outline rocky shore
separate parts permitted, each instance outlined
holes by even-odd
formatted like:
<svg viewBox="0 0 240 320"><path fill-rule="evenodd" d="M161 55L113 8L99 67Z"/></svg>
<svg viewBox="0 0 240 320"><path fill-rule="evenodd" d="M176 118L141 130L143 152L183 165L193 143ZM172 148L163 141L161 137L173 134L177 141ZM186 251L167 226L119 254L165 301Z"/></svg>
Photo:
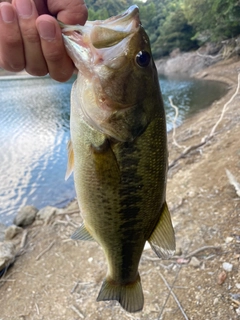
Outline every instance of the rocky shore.
<svg viewBox="0 0 240 320"><path fill-rule="evenodd" d="M24 208L16 218L12 227L0 227L0 319L6 320L25 319L50 319L54 320L93 319L128 319L155 320L159 319L170 320L174 319L219 320L240 319L240 198L235 187L225 170L230 172L237 183L240 183L240 91L236 92L240 70L240 60L238 56L217 63L194 74L196 77L221 81L228 84L230 90L220 101L216 101L208 108L188 119L179 127L168 134L171 169L169 171L167 198L173 220L177 241L177 255L171 260L160 261L149 248L145 250L141 261L140 270L145 298L145 306L143 312L132 315L127 314L114 302L95 302L97 295L106 271L106 265L102 251L95 242L75 242L70 239L70 235L81 222L77 201L73 201L67 208L60 209L49 207L39 210L32 208ZM27 220L20 215L27 211Z"/></svg>

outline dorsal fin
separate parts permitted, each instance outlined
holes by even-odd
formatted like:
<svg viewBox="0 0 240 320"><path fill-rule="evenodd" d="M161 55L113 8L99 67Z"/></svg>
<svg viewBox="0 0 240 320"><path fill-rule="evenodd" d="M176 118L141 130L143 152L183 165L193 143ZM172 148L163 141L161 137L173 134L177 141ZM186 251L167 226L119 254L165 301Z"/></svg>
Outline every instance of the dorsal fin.
<svg viewBox="0 0 240 320"><path fill-rule="evenodd" d="M166 202L163 204L161 215L159 221L147 242L151 243L150 244L152 248L159 258L163 258L165 259L173 255L175 251L175 237L170 215Z"/></svg>
<svg viewBox="0 0 240 320"><path fill-rule="evenodd" d="M67 180L73 171L74 167L74 154L71 140L70 139L67 146L68 154L68 160L67 169L65 177L65 180Z"/></svg>

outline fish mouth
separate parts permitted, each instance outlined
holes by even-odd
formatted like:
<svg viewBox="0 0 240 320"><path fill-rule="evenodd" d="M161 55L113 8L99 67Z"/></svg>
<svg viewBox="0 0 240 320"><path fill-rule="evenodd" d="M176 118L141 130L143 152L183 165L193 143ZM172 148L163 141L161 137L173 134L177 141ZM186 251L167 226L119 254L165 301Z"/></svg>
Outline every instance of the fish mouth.
<svg viewBox="0 0 240 320"><path fill-rule="evenodd" d="M126 38L131 34L135 32L139 29L140 25L139 10L138 6L134 5L127 10L121 14L110 18L106 20L89 21L88 20L84 26L78 25L73 26L71 25L66 25L60 22L59 23L62 29L63 37L66 45L69 45L69 41L72 41L83 47L91 46L97 49L102 49L112 47L116 45Z"/></svg>

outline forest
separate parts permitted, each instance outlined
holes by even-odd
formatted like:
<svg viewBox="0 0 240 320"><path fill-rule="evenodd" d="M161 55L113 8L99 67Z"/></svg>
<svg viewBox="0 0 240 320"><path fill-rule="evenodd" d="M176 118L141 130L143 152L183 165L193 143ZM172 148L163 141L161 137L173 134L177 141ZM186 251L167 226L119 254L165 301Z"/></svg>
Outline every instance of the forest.
<svg viewBox="0 0 240 320"><path fill-rule="evenodd" d="M150 37L151 44L154 58L159 58L170 54L173 50L177 48L184 52L196 49L208 42L216 43L236 37L240 34L240 0L148 0L144 2L137 0L85 0L89 11L89 20L102 20L126 10L130 5L134 4L139 5L141 22Z"/></svg>

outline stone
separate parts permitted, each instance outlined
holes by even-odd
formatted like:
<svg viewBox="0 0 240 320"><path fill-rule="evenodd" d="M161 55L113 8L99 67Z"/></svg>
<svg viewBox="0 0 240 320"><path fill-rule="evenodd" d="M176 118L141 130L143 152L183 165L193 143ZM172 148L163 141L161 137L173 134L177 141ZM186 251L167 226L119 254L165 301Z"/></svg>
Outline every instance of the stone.
<svg viewBox="0 0 240 320"><path fill-rule="evenodd" d="M227 243L227 244L233 241L235 239L232 237L228 237L225 239L225 243Z"/></svg>
<svg viewBox="0 0 240 320"><path fill-rule="evenodd" d="M57 210L57 208L56 207L48 206L44 208L39 210L37 214L37 218L41 220L49 221L50 220L52 216L54 216Z"/></svg>
<svg viewBox="0 0 240 320"><path fill-rule="evenodd" d="M237 315L240 316L240 305L236 310Z"/></svg>
<svg viewBox="0 0 240 320"><path fill-rule="evenodd" d="M67 208L67 211L79 211L79 206L77 200L73 200L72 202L71 200L71 204L70 202L67 207L65 208L65 212Z"/></svg>
<svg viewBox="0 0 240 320"><path fill-rule="evenodd" d="M29 205L22 207L19 211L17 215L14 220L14 224L18 226L24 227L32 224L34 221L36 217L38 210L36 207Z"/></svg>
<svg viewBox="0 0 240 320"><path fill-rule="evenodd" d="M152 248L151 247L149 243L147 241L144 246L144 250L148 250Z"/></svg>
<svg viewBox="0 0 240 320"><path fill-rule="evenodd" d="M12 225L8 227L5 231L5 240L10 240L12 239L23 230L22 228L15 225Z"/></svg>
<svg viewBox="0 0 240 320"><path fill-rule="evenodd" d="M233 267L234 266L230 263L226 262L224 262L222 266L225 271L230 272L232 271Z"/></svg>
<svg viewBox="0 0 240 320"><path fill-rule="evenodd" d="M15 259L15 245L11 242L8 241L0 243L0 275L2 271L3 273L4 271L4 269L13 263Z"/></svg>
<svg viewBox="0 0 240 320"><path fill-rule="evenodd" d="M182 251L181 247L177 247L175 251L175 256L181 256L182 255Z"/></svg>
<svg viewBox="0 0 240 320"><path fill-rule="evenodd" d="M223 269L218 275L217 281L219 285L222 285L225 281L227 277L227 275L225 271Z"/></svg>
<svg viewBox="0 0 240 320"><path fill-rule="evenodd" d="M5 237L5 231L7 227L3 224L0 223L0 242L3 242Z"/></svg>
<svg viewBox="0 0 240 320"><path fill-rule="evenodd" d="M195 257L193 256L190 261L189 264L190 265L196 268L199 267L200 267L201 263L201 261L200 261Z"/></svg>

